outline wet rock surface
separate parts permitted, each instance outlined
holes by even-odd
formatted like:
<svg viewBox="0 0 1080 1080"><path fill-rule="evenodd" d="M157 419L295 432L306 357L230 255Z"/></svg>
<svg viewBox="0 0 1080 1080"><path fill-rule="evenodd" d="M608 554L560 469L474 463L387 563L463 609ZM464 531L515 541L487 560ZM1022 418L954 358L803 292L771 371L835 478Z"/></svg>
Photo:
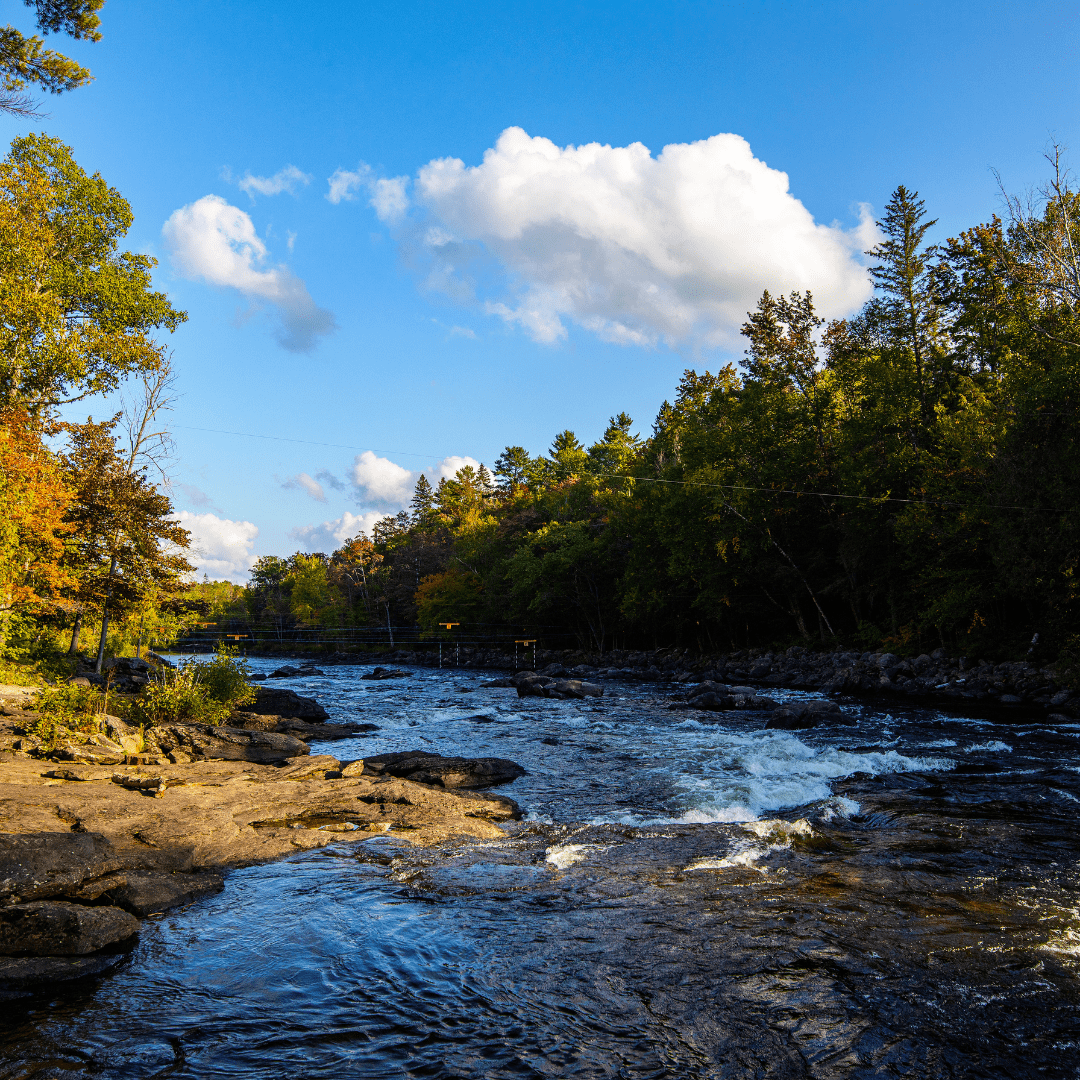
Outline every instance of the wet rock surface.
<svg viewBox="0 0 1080 1080"><path fill-rule="evenodd" d="M250 707L250 711L262 715L274 715L282 717L297 718L313 722L321 722L329 719L329 715L325 709L315 698L302 696L286 688L260 686L256 690L256 698Z"/></svg>
<svg viewBox="0 0 1080 1080"><path fill-rule="evenodd" d="M139 921L126 911L107 906L88 906L61 901L44 900L0 907L0 955L23 955L44 956L89 954L130 938L138 931Z"/></svg>
<svg viewBox="0 0 1080 1080"><path fill-rule="evenodd" d="M511 760L496 758L448 758L422 750L378 755L365 758L365 771L406 778L420 783L435 784L447 788L481 788L509 782L525 774L525 769Z"/></svg>
<svg viewBox="0 0 1080 1080"><path fill-rule="evenodd" d="M362 680L375 681L406 678L410 677L410 672L400 669L390 668L390 669L377 666L372 671L361 676Z"/></svg>

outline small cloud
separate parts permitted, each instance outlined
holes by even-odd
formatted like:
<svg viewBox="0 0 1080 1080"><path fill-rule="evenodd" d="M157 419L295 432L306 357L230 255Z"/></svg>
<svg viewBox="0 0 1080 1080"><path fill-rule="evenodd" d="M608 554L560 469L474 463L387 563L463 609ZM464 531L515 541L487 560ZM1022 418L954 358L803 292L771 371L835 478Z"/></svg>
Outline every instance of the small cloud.
<svg viewBox="0 0 1080 1080"><path fill-rule="evenodd" d="M380 178L370 185L371 195L370 203L380 220L393 223L401 219L408 209L409 201L406 189L410 178L402 176L393 178Z"/></svg>
<svg viewBox="0 0 1080 1080"><path fill-rule="evenodd" d="M248 214L215 195L208 195L174 212L162 227L162 235L171 252L173 263L182 274L193 279L201 279L213 285L235 289L250 300L268 302L276 306L282 319L277 336L280 344L291 352L308 352L315 348L319 337L331 333L336 327L333 313L316 305L303 281L284 266L267 267L268 253L265 243L260 239Z"/></svg>
<svg viewBox="0 0 1080 1080"><path fill-rule="evenodd" d="M369 204L382 222L395 223L403 218L409 206L407 190L410 180L407 176L388 178L375 177L371 167L362 162L354 172L339 167L328 179L327 200L336 205L344 201L354 201L357 192L366 191L369 196Z"/></svg>
<svg viewBox="0 0 1080 1080"><path fill-rule="evenodd" d="M298 187L308 185L313 178L290 163L271 177L254 176L249 172L237 182L237 186L248 194L253 200L256 193L267 196L271 196L286 192L295 196Z"/></svg>
<svg viewBox="0 0 1080 1080"><path fill-rule="evenodd" d="M316 474L316 479L325 485L337 491L342 492L347 490L347 485L336 476L327 470L323 469Z"/></svg>
<svg viewBox="0 0 1080 1080"><path fill-rule="evenodd" d="M328 179L329 188L325 198L335 205L339 204L343 201L352 201L355 197L354 192L366 187L370 182L371 168L362 162L356 171L350 171L339 167Z"/></svg>
<svg viewBox="0 0 1080 1080"><path fill-rule="evenodd" d="M320 502L326 502L326 496L320 483L309 475L301 472L283 482L281 486L285 489L302 490L313 499Z"/></svg>
<svg viewBox="0 0 1080 1080"><path fill-rule="evenodd" d="M470 328L455 325L450 328L449 333L449 337L463 337L472 340L476 340L478 335Z"/></svg>
<svg viewBox="0 0 1080 1080"><path fill-rule="evenodd" d="M295 242L297 235L294 231L287 231L287 250L291 253L294 249Z"/></svg>
<svg viewBox="0 0 1080 1080"><path fill-rule="evenodd" d="M441 478L451 479L462 468L468 465L475 469L479 469L481 462L469 456L462 456L452 455L442 459L435 467L424 470L431 481L436 485Z"/></svg>
<svg viewBox="0 0 1080 1080"><path fill-rule="evenodd" d="M311 552L315 551L330 552L337 549L348 540L362 533L370 536L375 524L385 516L383 512L371 511L356 514L345 512L340 518L317 525L299 526L290 530L288 535L305 550Z"/></svg>
<svg viewBox="0 0 1080 1080"><path fill-rule="evenodd" d="M196 565L197 572L218 579L223 578L243 584L256 560L252 552L259 530L255 524L247 521L236 521L219 517L212 513L197 514L184 510L175 515L180 524L191 532L193 538L188 560Z"/></svg>
<svg viewBox="0 0 1080 1080"><path fill-rule="evenodd" d="M216 509L212 499L207 494L197 487L183 483L175 485L183 494L189 505L200 508Z"/></svg>
<svg viewBox="0 0 1080 1080"><path fill-rule="evenodd" d="M413 472L398 465L387 458L377 456L373 451L365 451L355 458L352 474L352 483L358 490L364 502L396 508L404 506L411 498L416 477Z"/></svg>

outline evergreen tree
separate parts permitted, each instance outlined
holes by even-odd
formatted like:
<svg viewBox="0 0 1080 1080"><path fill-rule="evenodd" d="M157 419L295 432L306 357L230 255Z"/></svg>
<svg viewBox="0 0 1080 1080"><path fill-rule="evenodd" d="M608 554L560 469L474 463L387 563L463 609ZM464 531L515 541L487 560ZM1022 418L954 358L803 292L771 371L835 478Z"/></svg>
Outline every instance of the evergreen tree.
<svg viewBox="0 0 1080 1080"><path fill-rule="evenodd" d="M500 487L513 493L528 482L531 460L529 454L522 446L508 446L497 459L494 468L495 475L499 478Z"/></svg>
<svg viewBox="0 0 1080 1080"><path fill-rule="evenodd" d="M416 483L410 504L414 523L420 524L428 520L433 510L435 502L435 494L426 476L422 473Z"/></svg>
<svg viewBox="0 0 1080 1080"><path fill-rule="evenodd" d="M882 321L886 337L908 354L913 364L921 414L924 422L930 418L933 404L930 400L930 366L934 348L938 338L938 311L933 293L930 261L937 248L924 246L925 235L938 219L926 220L924 201L901 185L893 193L882 220L877 223L886 236L885 240L866 253L879 261L870 271L881 296L871 309Z"/></svg>

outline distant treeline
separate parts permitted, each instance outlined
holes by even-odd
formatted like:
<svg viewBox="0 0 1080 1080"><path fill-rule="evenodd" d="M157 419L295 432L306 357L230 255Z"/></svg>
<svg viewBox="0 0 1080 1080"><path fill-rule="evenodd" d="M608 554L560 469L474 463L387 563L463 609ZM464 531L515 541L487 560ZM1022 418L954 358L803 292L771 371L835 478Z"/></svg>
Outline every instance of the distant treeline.
<svg viewBox="0 0 1080 1080"><path fill-rule="evenodd" d="M741 367L686 374L643 438L625 413L612 418L601 440L585 448L570 430L557 435L546 455L508 446L491 469L466 467L434 489L421 477L409 509L331 553L259 559L244 596L249 624L285 637L300 627L413 626L431 636L446 621L473 637L525 635L590 649L675 644L717 649L779 643L843 643L917 650L943 645L975 656L1023 654L1037 632L1046 656L1076 647L1080 486L1077 401L1080 352L1080 202L1057 172L1035 208L1011 202L1008 218L976 226L938 248L924 243L930 222L917 195L898 187L880 224L885 239L871 252L876 295L856 317L826 324L815 313L811 294L763 295L742 329L748 345Z"/></svg>

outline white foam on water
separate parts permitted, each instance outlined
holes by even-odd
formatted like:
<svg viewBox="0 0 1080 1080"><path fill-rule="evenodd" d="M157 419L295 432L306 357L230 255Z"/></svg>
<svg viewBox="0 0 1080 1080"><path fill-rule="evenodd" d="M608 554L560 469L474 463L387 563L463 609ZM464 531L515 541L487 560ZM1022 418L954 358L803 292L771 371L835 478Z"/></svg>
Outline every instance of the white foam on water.
<svg viewBox="0 0 1080 1080"><path fill-rule="evenodd" d="M785 808L803 806L832 799L831 782L859 773L871 775L928 770L951 770L956 764L949 758L904 755L894 750L851 751L832 746L811 747L789 732L766 730L750 733L735 732L714 726L700 733L680 724L682 738L675 747L650 747L663 771L668 773L680 806L664 817L627 813L594 819L593 824L616 823L639 825L714 823L735 823L755 820Z"/></svg>
<svg viewBox="0 0 1080 1080"><path fill-rule="evenodd" d="M780 819L767 819L744 823L742 828L762 838L770 836L777 836L790 838L796 836L809 836L814 833L808 820L802 817L793 822Z"/></svg>
<svg viewBox="0 0 1080 1080"><path fill-rule="evenodd" d="M999 740L993 740L985 743L973 745L964 749L964 753L981 752L1005 752L1010 753L1014 750L1011 746Z"/></svg>
<svg viewBox="0 0 1080 1080"><path fill-rule="evenodd" d="M820 811L821 819L826 822L831 821L838 817L849 818L860 812L859 802L843 796L834 796L826 801Z"/></svg>
<svg viewBox="0 0 1080 1080"><path fill-rule="evenodd" d="M585 859L591 851L602 849L606 845L584 844L557 844L546 849L545 861L561 870L565 870L570 866Z"/></svg>
<svg viewBox="0 0 1080 1080"><path fill-rule="evenodd" d="M949 748L957 746L956 740L943 739L918 744L918 749L945 748Z"/></svg>

